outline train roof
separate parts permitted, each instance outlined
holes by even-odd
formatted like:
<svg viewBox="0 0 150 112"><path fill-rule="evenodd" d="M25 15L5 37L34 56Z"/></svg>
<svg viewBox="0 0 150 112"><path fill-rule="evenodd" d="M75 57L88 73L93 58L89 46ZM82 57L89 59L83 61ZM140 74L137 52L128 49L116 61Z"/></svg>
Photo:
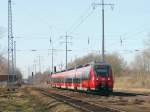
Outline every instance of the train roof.
<svg viewBox="0 0 150 112"><path fill-rule="evenodd" d="M98 62L94 61L92 62L84 65L80 65L76 67L70 68L66 70L59 71L53 74L55 74L60 73L73 70L76 69L77 69L89 66L102 65L106 65L110 66L112 65L106 62Z"/></svg>
<svg viewBox="0 0 150 112"><path fill-rule="evenodd" d="M108 64L110 63L103 61L105 62L99 62L93 61L95 62L91 62L91 65L106 65L111 66L111 64Z"/></svg>
<svg viewBox="0 0 150 112"><path fill-rule="evenodd" d="M76 69L79 69L80 68L89 66L91 64L88 64L84 65L80 65L76 67L70 68L69 69L56 72L57 73L59 73L69 71Z"/></svg>

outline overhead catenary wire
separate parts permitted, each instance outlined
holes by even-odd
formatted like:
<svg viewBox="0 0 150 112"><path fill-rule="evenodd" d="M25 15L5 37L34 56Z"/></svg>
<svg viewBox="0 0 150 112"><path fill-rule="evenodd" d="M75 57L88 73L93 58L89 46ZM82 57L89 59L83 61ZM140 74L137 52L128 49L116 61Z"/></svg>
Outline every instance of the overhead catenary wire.
<svg viewBox="0 0 150 112"><path fill-rule="evenodd" d="M92 7L89 7L85 10L87 11L83 11L85 12L73 23L67 31L68 32L74 28L75 25L76 27L76 25L81 19L82 18L88 13L91 8Z"/></svg>
<svg viewBox="0 0 150 112"><path fill-rule="evenodd" d="M69 33L71 34L79 28L85 21L85 20L89 19L87 18L89 17L93 14L94 10L91 11L87 14L89 15L87 15L82 19L81 20Z"/></svg>
<svg viewBox="0 0 150 112"><path fill-rule="evenodd" d="M128 39L135 38L135 35L138 35L142 33L145 32L145 28L139 31L138 31L134 33L133 34L125 33L126 34L120 35L118 36L119 38L117 42L113 42L111 45L116 45L116 43L120 43L121 46L123 46L124 45L125 46L124 42L125 43L124 41ZM82 19L84 16L80 16L80 22L78 24L73 27L71 27L70 33L72 33L79 28L78 27L80 27L80 25L84 22L84 20L82 21ZM87 18L85 17L85 20L89 17L87 16ZM88 8L88 10L91 8ZM88 11L85 11L85 12L88 12ZM89 13L89 16L90 16L90 13ZM132 35L134 35L133 37ZM93 10L92 11L93 11ZM73 25L72 26L73 26ZM131 35L131 36L130 35ZM132 36L132 37L131 37ZM89 40L88 41L89 41Z"/></svg>
<svg viewBox="0 0 150 112"><path fill-rule="evenodd" d="M135 32L131 31L133 32L127 32L123 34L119 35L123 38L121 39L128 39L135 38L135 36L141 34L145 32L147 28L148 31L149 28L148 27L146 28L145 25L143 25L137 28L135 28Z"/></svg>
<svg viewBox="0 0 150 112"><path fill-rule="evenodd" d="M91 4L89 6L82 14L69 28L67 31L69 35L70 34L71 34L81 26L81 24L83 24L88 18L89 17L91 16L94 11L94 9L92 9ZM94 2L97 0L92 1Z"/></svg>
<svg viewBox="0 0 150 112"><path fill-rule="evenodd" d="M70 29L71 32L69 33L72 33L78 29L85 21L85 20L87 20L88 16L87 19L86 16L91 13L89 12L91 9L90 8L84 12L87 12L83 15L81 16L80 17L79 23L75 24L72 25ZM83 19L85 18L86 19L84 20L81 19ZM114 45L116 45L115 42ZM48 36L47 38L49 38ZM118 43L117 41L116 43ZM92 11L93 11L94 10L92 10ZM87 14L87 13L88 13L89 14ZM37 37L37 39L38 39L38 38ZM46 39L46 38L45 37L45 39ZM90 43L91 43L91 42L90 41Z"/></svg>

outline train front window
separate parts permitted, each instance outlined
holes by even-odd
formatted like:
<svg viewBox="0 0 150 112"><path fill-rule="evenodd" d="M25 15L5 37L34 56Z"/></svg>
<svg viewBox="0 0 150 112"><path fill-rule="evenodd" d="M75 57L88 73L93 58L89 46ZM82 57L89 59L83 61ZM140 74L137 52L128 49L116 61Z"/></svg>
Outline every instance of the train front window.
<svg viewBox="0 0 150 112"><path fill-rule="evenodd" d="M104 77L108 76L109 70L108 72L108 67L106 66L98 66L98 65L94 67L96 75L99 76L104 76Z"/></svg>

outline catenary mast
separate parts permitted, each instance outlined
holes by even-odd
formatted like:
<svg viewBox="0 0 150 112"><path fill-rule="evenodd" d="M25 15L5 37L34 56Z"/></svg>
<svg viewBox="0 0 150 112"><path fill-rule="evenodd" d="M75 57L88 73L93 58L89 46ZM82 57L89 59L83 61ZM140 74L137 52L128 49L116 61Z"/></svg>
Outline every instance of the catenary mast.
<svg viewBox="0 0 150 112"><path fill-rule="evenodd" d="M102 0L102 3L97 3L95 4L94 2L94 9L95 7L95 6L99 5L102 6L102 61L105 62L105 6L111 6L115 5L113 4L108 3L108 4L103 1L105 0Z"/></svg>
<svg viewBox="0 0 150 112"><path fill-rule="evenodd" d="M14 80L13 76L14 78L14 49L13 42L14 44L13 38L15 37L13 37L12 22L12 3L11 5L12 1L10 0L8 0L8 82L12 82Z"/></svg>

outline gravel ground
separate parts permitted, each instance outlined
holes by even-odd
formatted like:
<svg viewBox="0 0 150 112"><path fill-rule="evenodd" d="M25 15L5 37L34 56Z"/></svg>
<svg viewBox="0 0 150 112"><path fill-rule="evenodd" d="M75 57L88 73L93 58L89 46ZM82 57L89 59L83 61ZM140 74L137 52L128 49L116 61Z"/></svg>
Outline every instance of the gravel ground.
<svg viewBox="0 0 150 112"><path fill-rule="evenodd" d="M87 95L84 93L74 92L66 90L55 89L51 89L48 91L59 92L61 94L72 97L73 98L78 99L89 102L89 103L98 105L107 106L114 108L120 109L128 112L150 112L150 94L140 93L126 92L128 91L124 92L115 92L111 95L109 97L98 95L93 95L89 94Z"/></svg>
<svg viewBox="0 0 150 112"><path fill-rule="evenodd" d="M11 92L5 90L1 90L0 88L0 112L81 112L81 111L72 107L68 105L46 96L37 91L30 88L22 88L15 91L16 92L11 91ZM98 95L94 95L88 94L88 95L84 93L74 92L66 90L56 89L49 88L48 90L51 92L58 92L65 95L82 100L87 101L90 103L98 105L101 105L118 108L122 110L124 110L128 112L150 112L150 94L132 93L120 92L116 92L110 96L108 97Z"/></svg>

